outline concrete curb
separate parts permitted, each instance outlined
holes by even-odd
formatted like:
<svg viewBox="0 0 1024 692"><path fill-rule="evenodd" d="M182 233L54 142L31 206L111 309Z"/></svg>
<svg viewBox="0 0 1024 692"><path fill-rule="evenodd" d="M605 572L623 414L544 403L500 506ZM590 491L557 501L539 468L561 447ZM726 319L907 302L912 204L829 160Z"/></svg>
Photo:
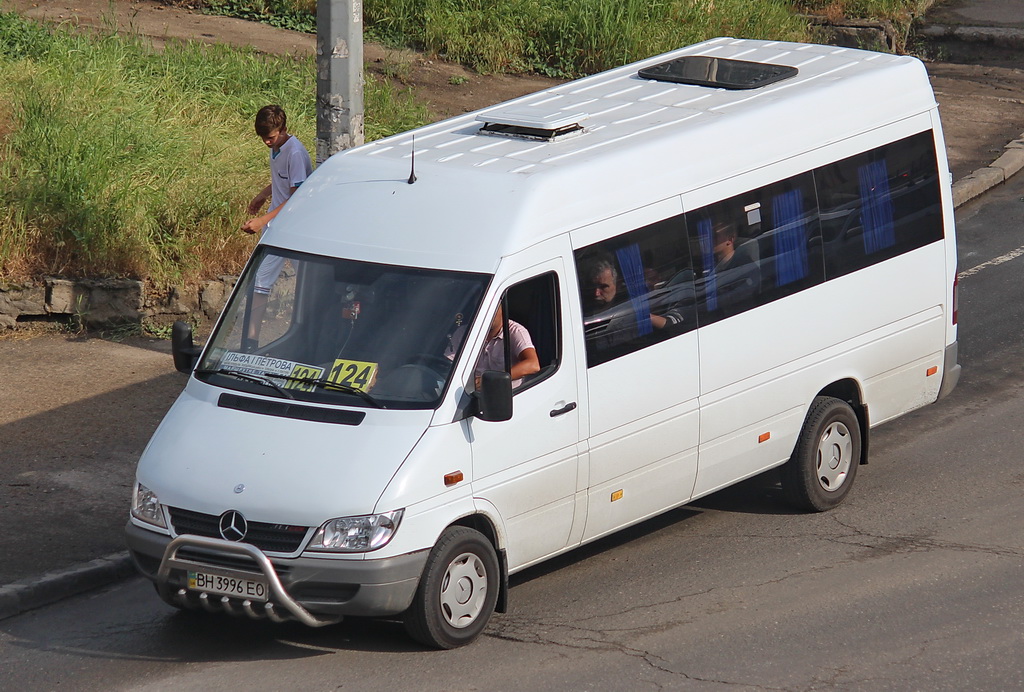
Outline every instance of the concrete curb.
<svg viewBox="0 0 1024 692"><path fill-rule="evenodd" d="M133 562L127 552L110 555L60 570L49 572L39 577L0 586L0 620L8 618L93 590L116 583L137 573Z"/></svg>
<svg viewBox="0 0 1024 692"><path fill-rule="evenodd" d="M1024 168L1024 132L1019 138L1012 141L1005 146L1005 152L990 165L976 170L964 178L952 184L953 207L957 208L1006 180Z"/></svg>
<svg viewBox="0 0 1024 692"><path fill-rule="evenodd" d="M951 39L968 43L980 43L989 44L996 47L1017 50L1024 48L1024 30L1011 28L995 27L961 26L936 24L926 24L915 31L918 36L930 39Z"/></svg>

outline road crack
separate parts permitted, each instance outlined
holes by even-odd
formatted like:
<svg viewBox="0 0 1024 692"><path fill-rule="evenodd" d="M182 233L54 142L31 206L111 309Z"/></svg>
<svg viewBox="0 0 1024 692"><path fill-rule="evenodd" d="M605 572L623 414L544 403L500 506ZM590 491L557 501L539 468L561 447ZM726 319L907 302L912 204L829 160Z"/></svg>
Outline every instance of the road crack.
<svg viewBox="0 0 1024 692"><path fill-rule="evenodd" d="M984 545L947 541L924 535L892 535L871 532L844 522L838 518L834 518L835 523L852 533L849 537L836 537L833 541L844 545L860 547L873 551L869 558L893 554L905 554L941 550L970 553L976 553L998 557L1024 557L1024 549L1005 546ZM876 543L863 539L870 539L880 542Z"/></svg>

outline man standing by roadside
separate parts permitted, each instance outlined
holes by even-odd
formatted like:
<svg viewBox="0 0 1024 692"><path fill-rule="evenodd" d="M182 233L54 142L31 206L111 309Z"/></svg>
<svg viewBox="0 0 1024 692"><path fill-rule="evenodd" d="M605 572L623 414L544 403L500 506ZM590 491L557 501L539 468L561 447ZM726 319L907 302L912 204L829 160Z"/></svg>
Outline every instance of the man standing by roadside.
<svg viewBox="0 0 1024 692"><path fill-rule="evenodd" d="M259 110L255 119L255 131L270 150L270 164L271 182L254 197L247 208L248 213L257 214L269 198L269 209L265 214L251 218L242 225L242 230L248 233L259 233L274 219L287 201L312 172L312 163L309 153L296 137L288 133L285 111L279 105L267 105ZM284 258L274 256L264 260L257 273L248 332L245 341L246 350L256 349L258 338L270 291L282 268Z"/></svg>

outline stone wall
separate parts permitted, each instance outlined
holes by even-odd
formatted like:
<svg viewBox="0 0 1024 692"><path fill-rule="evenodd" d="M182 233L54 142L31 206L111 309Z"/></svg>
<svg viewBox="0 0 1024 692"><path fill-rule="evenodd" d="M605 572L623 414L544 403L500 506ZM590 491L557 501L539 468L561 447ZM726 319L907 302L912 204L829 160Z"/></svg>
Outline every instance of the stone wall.
<svg viewBox="0 0 1024 692"><path fill-rule="evenodd" d="M904 48L903 43L906 37L901 35L889 20L869 20L847 19L836 21L813 15L801 15L815 31L814 41L837 46L887 52L897 52Z"/></svg>
<svg viewBox="0 0 1024 692"><path fill-rule="evenodd" d="M92 329L100 329L133 324L165 325L179 319L199 325L209 324L216 319L238 277L225 275L196 285L158 287L139 281L118 279L84 280L75 281L57 278L46 278L42 283L26 284L0 284L0 329L13 329L28 322L48 321L71 321L77 326Z"/></svg>

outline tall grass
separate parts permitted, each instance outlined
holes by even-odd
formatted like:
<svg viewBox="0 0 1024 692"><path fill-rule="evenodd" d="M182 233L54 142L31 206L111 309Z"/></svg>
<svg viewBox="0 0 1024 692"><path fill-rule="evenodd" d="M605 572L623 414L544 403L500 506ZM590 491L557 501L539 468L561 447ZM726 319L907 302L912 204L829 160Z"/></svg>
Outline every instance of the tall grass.
<svg viewBox="0 0 1024 692"><path fill-rule="evenodd" d="M836 20L842 16L889 19L902 31L908 30L912 19L919 16L936 0L363 0L363 11L367 38L390 45L422 49L485 73L508 72L535 72L565 78L581 76L718 35L800 41L811 39L806 23L798 15L802 12L824 14ZM301 16L307 17L306 31L315 31L315 2L311 0L189 0L205 4L211 11L267 21L281 26L283 22L299 25Z"/></svg>
<svg viewBox="0 0 1024 692"><path fill-rule="evenodd" d="M484 74L504 72L535 72L568 79L601 70L717 35L798 40L808 39L806 24L791 12L789 3L782 0L364 0L363 9L367 38L396 46L419 48L468 66ZM276 10L290 16L302 13L311 0L204 0L208 10L246 17L269 16ZM315 3L309 11L315 15Z"/></svg>
<svg viewBox="0 0 1024 692"><path fill-rule="evenodd" d="M237 271L251 249L252 239L239 231L247 202L268 178L267 150L253 132L252 116L265 103L280 103L289 114L289 129L313 151L315 136L315 80L313 59L269 58L250 51L198 44L172 45L158 53L138 38L113 35L89 36L45 29L7 13L0 13L0 218L0 280L19 280L43 275L135 277L159 281L182 280ZM375 138L427 122L427 112L387 85L371 81L366 84L367 139Z"/></svg>
<svg viewBox="0 0 1024 692"><path fill-rule="evenodd" d="M574 77L598 71L718 35L797 40L808 38L806 24L790 12L787 3L775 0L366 0L364 7L365 19L370 35L389 42L409 42L448 59L458 61L484 73L532 71L559 77Z"/></svg>

